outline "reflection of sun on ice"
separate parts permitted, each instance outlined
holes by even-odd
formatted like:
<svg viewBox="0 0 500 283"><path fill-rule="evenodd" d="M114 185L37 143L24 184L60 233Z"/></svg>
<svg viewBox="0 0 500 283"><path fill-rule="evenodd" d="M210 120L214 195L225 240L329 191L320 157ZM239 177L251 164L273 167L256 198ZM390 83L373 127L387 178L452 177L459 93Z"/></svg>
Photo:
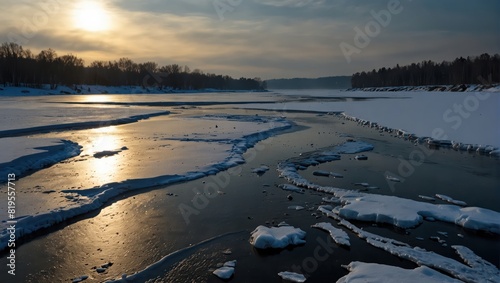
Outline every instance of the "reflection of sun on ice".
<svg viewBox="0 0 500 283"><path fill-rule="evenodd" d="M75 7L73 17L75 26L80 29L92 32L102 31L106 30L110 28L110 18L109 13L106 9L99 1L84 0L77 3Z"/></svg>
<svg viewBox="0 0 500 283"><path fill-rule="evenodd" d="M118 168L123 159L120 155L121 148L119 144L118 136L115 135L116 129L115 127L104 127L92 130L92 131L97 134L94 140L90 145L90 155L93 156L91 166L94 178L99 179L101 183L108 183L113 181L115 176L118 172Z"/></svg>

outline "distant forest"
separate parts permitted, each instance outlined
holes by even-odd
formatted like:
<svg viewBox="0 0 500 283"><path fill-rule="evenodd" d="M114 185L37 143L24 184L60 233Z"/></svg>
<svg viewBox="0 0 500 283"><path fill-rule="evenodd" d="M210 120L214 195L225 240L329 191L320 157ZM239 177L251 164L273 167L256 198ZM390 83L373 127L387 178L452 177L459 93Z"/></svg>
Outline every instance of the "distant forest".
<svg viewBox="0 0 500 283"><path fill-rule="evenodd" d="M355 73L352 77L352 88L399 86L447 85L472 84L489 84L500 83L500 55L498 54L491 56L486 53L476 57L458 58L451 62L445 61L438 63L431 61L424 61L420 63L403 66L396 65L394 68L383 68L369 72Z"/></svg>
<svg viewBox="0 0 500 283"><path fill-rule="evenodd" d="M351 76L334 76L332 77L324 77L312 79L306 78L280 79L274 79L265 81L269 89L345 89L351 87Z"/></svg>
<svg viewBox="0 0 500 283"><path fill-rule="evenodd" d="M59 85L76 86L84 84L93 85L116 86L135 86L168 88L188 90L193 89L248 90L259 90L266 89L266 84L259 78L241 78L237 79L227 76L205 73L198 69L191 70L186 66L182 67L176 64L161 66L154 62L136 63L127 58L121 58L117 61L94 61L85 67L84 60L74 55L70 54L60 56L52 49L43 50L38 54L34 54L29 50L15 43L3 43L0 47L0 84L7 86L20 86L40 88L44 85L49 85L52 90Z"/></svg>

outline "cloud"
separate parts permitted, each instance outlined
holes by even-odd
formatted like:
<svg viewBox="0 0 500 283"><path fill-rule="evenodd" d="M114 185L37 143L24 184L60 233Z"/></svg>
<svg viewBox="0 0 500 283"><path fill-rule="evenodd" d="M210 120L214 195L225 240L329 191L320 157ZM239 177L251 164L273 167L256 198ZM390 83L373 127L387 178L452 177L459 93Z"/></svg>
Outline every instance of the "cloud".
<svg viewBox="0 0 500 283"><path fill-rule="evenodd" d="M485 0L479 4L471 1L431 0L414 1L400 0L403 10L400 14L392 15L389 25L381 29L380 34L370 40L370 44L352 57L352 63L347 63L339 47L340 42L354 44L355 28L363 29L368 22L373 20L372 11L377 12L386 8L389 1L305 0L153 0L145 1L123 0L111 0L103 1L113 19L114 27L108 31L97 33L84 33L72 27L72 11L75 3L59 0L45 0L59 3L58 9L52 9L45 22L39 22L33 36L23 45L34 50L53 48L60 54L71 53L84 58L88 62L95 60L114 60L124 56L138 62L155 61L162 65L175 63L201 69L205 71L240 76L271 78L276 77L308 77L351 74L358 71L431 59L437 61L453 59L458 56L478 55L485 52L498 53L500 48L500 26L498 22L499 0ZM0 13L0 38L7 39L9 34L22 34L24 25L27 21L33 23L36 15L45 10L40 6L44 1L25 0L15 6L10 1ZM224 3L228 5L221 18L215 3Z"/></svg>

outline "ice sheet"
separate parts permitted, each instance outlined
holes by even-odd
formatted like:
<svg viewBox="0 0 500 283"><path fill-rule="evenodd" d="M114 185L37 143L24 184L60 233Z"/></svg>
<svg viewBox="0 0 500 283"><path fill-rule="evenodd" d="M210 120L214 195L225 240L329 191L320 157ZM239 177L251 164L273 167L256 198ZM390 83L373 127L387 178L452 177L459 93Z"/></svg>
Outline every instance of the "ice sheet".
<svg viewBox="0 0 500 283"><path fill-rule="evenodd" d="M355 261L344 267L351 273L337 280L337 283L363 283L367 282L376 283L398 283L402 282L413 283L422 283L420 282L437 283L445 282L454 283L459 283L463 281L454 279L425 266L423 266L413 269L405 269L398 267L373 263L365 263Z"/></svg>

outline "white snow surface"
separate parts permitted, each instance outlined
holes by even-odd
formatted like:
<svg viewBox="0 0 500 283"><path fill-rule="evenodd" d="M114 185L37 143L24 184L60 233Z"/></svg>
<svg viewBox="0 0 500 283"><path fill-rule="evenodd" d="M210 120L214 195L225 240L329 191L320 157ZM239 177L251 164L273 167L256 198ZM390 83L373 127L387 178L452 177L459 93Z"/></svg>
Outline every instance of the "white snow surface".
<svg viewBox="0 0 500 283"><path fill-rule="evenodd" d="M329 233L329 234L335 242L339 245L350 246L349 238L348 234L341 229L334 227L331 223L325 222L321 222L313 225L311 227L320 229L325 231Z"/></svg>
<svg viewBox="0 0 500 283"><path fill-rule="evenodd" d="M341 198L343 205L339 210L339 214L344 218L365 221L390 224L403 228L408 228L416 226L422 222L424 217L432 217L437 220L454 223L465 228L487 231L500 234L500 213L488 209L476 207L468 207L462 208L455 205L438 205L391 196L371 194L364 194L362 195L348 195Z"/></svg>
<svg viewBox="0 0 500 283"><path fill-rule="evenodd" d="M260 225L253 231L251 233L250 243L256 248L261 249L273 248L278 249L287 247L289 245L297 245L304 244L305 240L306 232L298 228L290 226L273 227L269 228L265 226Z"/></svg>
<svg viewBox="0 0 500 283"><path fill-rule="evenodd" d="M296 273L295 272L283 271L284 272L279 272L278 275L284 280L286 280L292 282L301 283L306 281L306 277L302 274Z"/></svg>
<svg viewBox="0 0 500 283"><path fill-rule="evenodd" d="M73 142L65 140L56 140L34 139L27 143L23 141L27 139L13 138L0 139L0 147L11 154L0 155L0 166L0 175L5 176L8 174L15 174L17 178L24 177L25 173L36 171L72 157L77 156L81 153L81 146ZM35 144L43 144L47 146L35 146Z"/></svg>
<svg viewBox="0 0 500 283"><path fill-rule="evenodd" d="M399 267L373 263L366 263L355 261L344 267L349 270L349 274L337 280L337 283L363 283L367 282L374 283L398 283L402 282L413 283L419 283L423 282L430 283L439 283L443 282L456 283L462 282L462 281L454 279L425 266L421 266L414 269L404 269Z"/></svg>
<svg viewBox="0 0 500 283"><path fill-rule="evenodd" d="M307 111L328 112L343 112L350 116L369 121L394 129L404 129L421 137L431 137L443 140L452 140L469 144L492 145L500 148L500 130L496 122L500 120L500 96L497 88L492 91L466 92L432 92L424 91L374 92L329 90L319 91L302 91L301 95L318 97L337 98L338 101L324 101L304 102L286 102L275 105L249 105L241 106L247 108L299 110Z"/></svg>
<svg viewBox="0 0 500 283"><path fill-rule="evenodd" d="M223 266L213 271L213 274L220 278L225 280L230 278L233 276L234 272L235 269L232 267Z"/></svg>

